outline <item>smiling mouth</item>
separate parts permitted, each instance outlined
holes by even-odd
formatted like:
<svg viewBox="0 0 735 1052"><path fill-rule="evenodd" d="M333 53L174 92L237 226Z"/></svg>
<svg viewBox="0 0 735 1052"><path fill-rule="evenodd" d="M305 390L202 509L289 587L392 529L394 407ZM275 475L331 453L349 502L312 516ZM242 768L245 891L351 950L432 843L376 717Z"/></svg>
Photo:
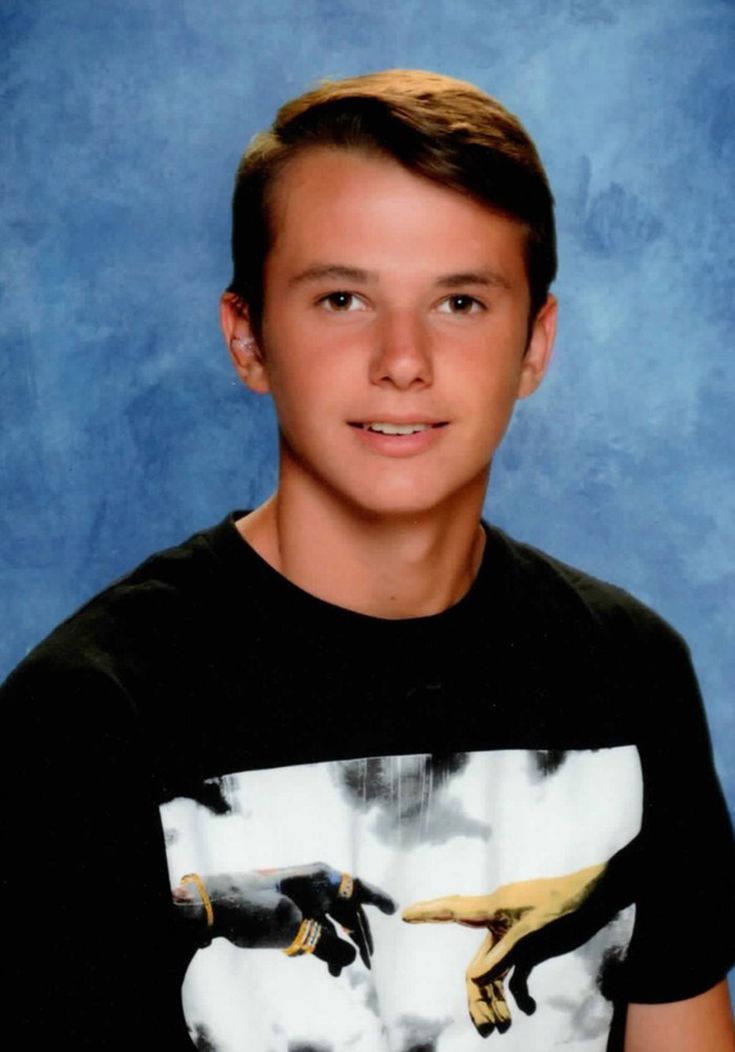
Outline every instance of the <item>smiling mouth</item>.
<svg viewBox="0 0 735 1052"><path fill-rule="evenodd" d="M350 426L375 433L394 436L401 436L410 435L427 430L440 428L446 426L447 422L427 423L414 423L398 424L377 421L364 423L356 422L350 422Z"/></svg>

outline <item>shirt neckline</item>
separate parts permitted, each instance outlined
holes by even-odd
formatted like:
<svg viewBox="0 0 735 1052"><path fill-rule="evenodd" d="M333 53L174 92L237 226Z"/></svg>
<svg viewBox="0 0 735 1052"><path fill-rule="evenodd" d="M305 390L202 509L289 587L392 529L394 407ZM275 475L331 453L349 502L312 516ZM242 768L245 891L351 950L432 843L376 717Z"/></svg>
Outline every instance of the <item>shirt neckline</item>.
<svg viewBox="0 0 735 1052"><path fill-rule="evenodd" d="M489 617L488 601L491 596L494 604L501 601L500 594L504 587L502 534L484 520L481 524L486 536L482 559L476 575L468 591L456 603L437 613L406 618L384 618L352 610L314 595L293 582L277 571L250 545L237 528L236 521L247 514L247 510L234 509L209 534L210 542L220 557L251 583L256 582L286 616L317 618L376 633L393 634L423 632L458 626L469 619L480 605L484 619Z"/></svg>

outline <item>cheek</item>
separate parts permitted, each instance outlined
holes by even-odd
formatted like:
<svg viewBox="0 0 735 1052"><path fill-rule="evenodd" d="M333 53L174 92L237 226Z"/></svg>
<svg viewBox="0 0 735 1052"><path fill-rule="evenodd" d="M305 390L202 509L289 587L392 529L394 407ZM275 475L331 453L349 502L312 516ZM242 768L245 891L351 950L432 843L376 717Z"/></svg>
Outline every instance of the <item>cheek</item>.
<svg viewBox="0 0 735 1052"><path fill-rule="evenodd" d="M313 432L317 434L325 429L327 425L335 419L339 412L338 387L331 375L308 360L295 356L293 362L280 362L270 371L270 391L281 429L288 434Z"/></svg>
<svg viewBox="0 0 735 1052"><path fill-rule="evenodd" d="M456 396L469 408L487 407L488 413L498 412L507 403L515 400L520 385L523 355L522 351L495 343L482 348L480 352L454 362L449 372L442 370L444 377L454 388Z"/></svg>
<svg viewBox="0 0 735 1052"><path fill-rule="evenodd" d="M303 340L290 342L287 350L280 353L277 348L270 359L269 378L275 392L280 392L283 398L299 404L332 404L336 407L345 399L358 392L362 369L358 356L350 353L348 348L330 346L325 342Z"/></svg>
<svg viewBox="0 0 735 1052"><path fill-rule="evenodd" d="M474 421L474 432L479 446L489 449L492 455L508 427L518 397L520 370L510 370L500 376L495 376L484 382L476 376L473 384L466 387L465 403L469 419Z"/></svg>

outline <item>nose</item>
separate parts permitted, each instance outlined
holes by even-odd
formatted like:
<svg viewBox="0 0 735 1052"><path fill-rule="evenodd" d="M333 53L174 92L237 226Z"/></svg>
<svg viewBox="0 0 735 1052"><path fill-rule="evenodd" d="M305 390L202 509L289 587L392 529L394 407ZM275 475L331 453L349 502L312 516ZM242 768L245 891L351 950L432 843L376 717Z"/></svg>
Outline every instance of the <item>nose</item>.
<svg viewBox="0 0 735 1052"><path fill-rule="evenodd" d="M433 378L433 366L429 334L421 320L411 312L395 310L385 314L377 327L375 348L370 365L370 379L372 383L403 389L417 388L431 385Z"/></svg>

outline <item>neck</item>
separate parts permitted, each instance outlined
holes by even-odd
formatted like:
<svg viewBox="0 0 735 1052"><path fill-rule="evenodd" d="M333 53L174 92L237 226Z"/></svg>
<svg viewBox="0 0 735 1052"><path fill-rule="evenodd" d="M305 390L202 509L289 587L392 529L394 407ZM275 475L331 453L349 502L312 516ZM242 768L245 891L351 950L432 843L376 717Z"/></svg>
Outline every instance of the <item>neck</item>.
<svg viewBox="0 0 735 1052"><path fill-rule="evenodd" d="M417 515L380 515L326 501L323 493L315 500L301 489L294 492L282 484L275 495L236 524L244 539L276 570L305 591L336 605L372 616L393 619L427 616L443 611L460 600L470 588L480 566L486 536L479 522L486 479L481 479L463 495L453 495L451 508L435 508Z"/></svg>

